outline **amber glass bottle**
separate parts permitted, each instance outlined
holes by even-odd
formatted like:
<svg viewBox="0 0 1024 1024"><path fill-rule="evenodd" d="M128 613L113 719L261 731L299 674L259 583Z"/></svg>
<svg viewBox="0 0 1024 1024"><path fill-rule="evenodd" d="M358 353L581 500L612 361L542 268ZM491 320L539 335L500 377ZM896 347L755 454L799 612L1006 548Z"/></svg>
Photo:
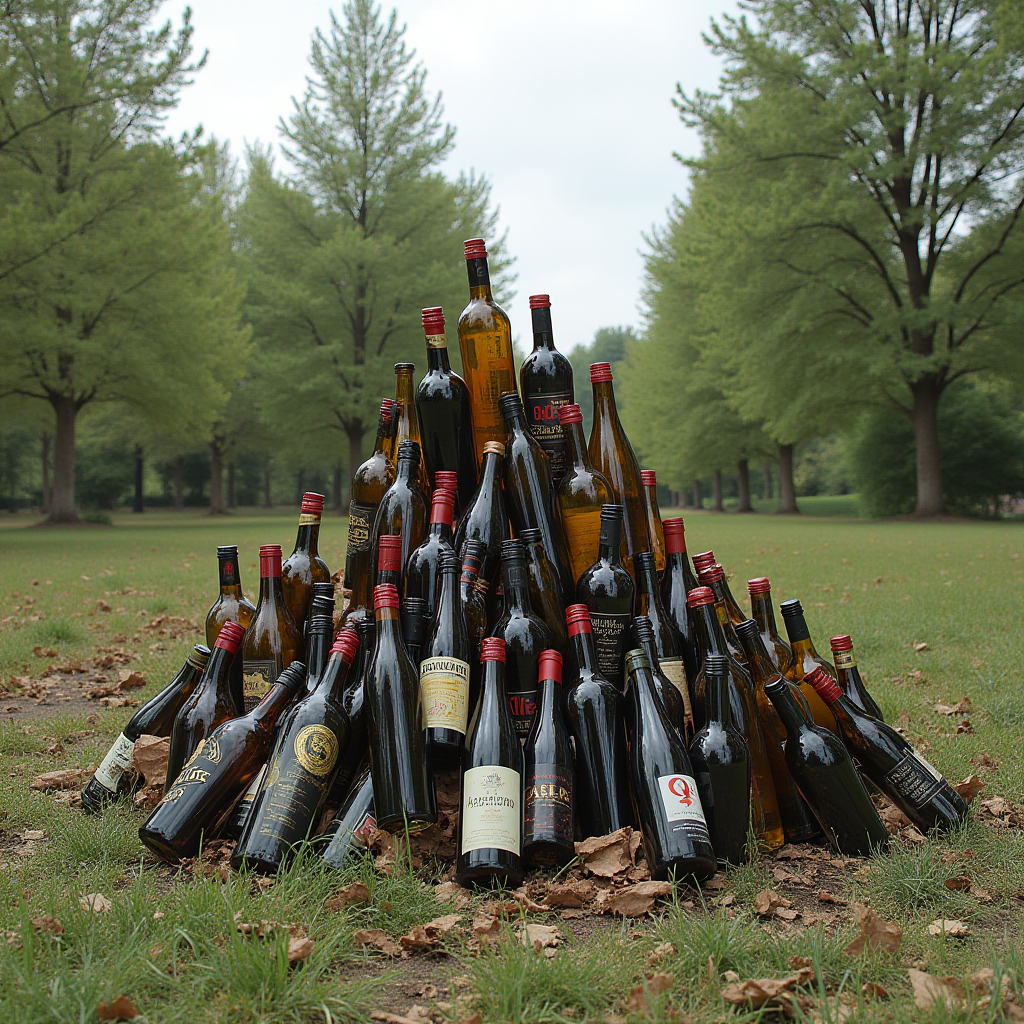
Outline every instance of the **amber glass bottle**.
<svg viewBox="0 0 1024 1024"><path fill-rule="evenodd" d="M553 484L557 489L570 466L567 455L565 438L558 414L561 407L574 402L573 372L569 360L554 347L549 295L543 294L529 297L533 331L533 350L524 360L520 368L520 388L529 429L549 458Z"/></svg>
<svg viewBox="0 0 1024 1024"><path fill-rule="evenodd" d="M751 607L751 616L755 621L769 655L776 668L787 678L791 678L794 664L794 657L790 645L780 636L777 627L771 595L771 585L768 577L758 577L748 580L748 591Z"/></svg>
<svg viewBox="0 0 1024 1024"><path fill-rule="evenodd" d="M835 662L837 676L836 680L843 695L860 711L880 721L885 721L882 711L865 686L861 677L854 654L852 640L849 635L838 635L830 638L830 646Z"/></svg>
<svg viewBox="0 0 1024 1024"><path fill-rule="evenodd" d="M733 596L723 569L716 559L713 550L696 554L692 562L700 584L706 586L711 585L701 576L704 572L717 566L721 573L721 584L717 591L718 597L722 600L729 619L734 625L748 617Z"/></svg>
<svg viewBox="0 0 1024 1024"><path fill-rule="evenodd" d="M298 530L294 550L282 564L282 587L286 604L301 635L305 633L305 624L313 594L313 583L329 583L332 576L327 565L318 552L318 543L324 499L324 495L313 492L305 492L301 502Z"/></svg>
<svg viewBox="0 0 1024 1024"><path fill-rule="evenodd" d="M525 548L531 603L534 610L551 630L554 648L565 657L567 650L567 637L563 605L557 577L544 549L540 531L535 529L523 529L518 535Z"/></svg>
<svg viewBox="0 0 1024 1024"><path fill-rule="evenodd" d="M731 655L743 664L747 658L736 635L733 620L728 608L727 585L723 568L718 563L701 567L698 578L700 585L711 589L715 597L716 609L724 636Z"/></svg>
<svg viewBox="0 0 1024 1024"><path fill-rule="evenodd" d="M558 489L558 501L569 557L571 574L575 584L597 556L601 508L614 501L609 483L592 465L583 434L581 409L576 403L559 407L558 415L564 434L566 448L567 470Z"/></svg>
<svg viewBox="0 0 1024 1024"><path fill-rule="evenodd" d="M655 470L641 470L641 480L643 487L645 513L651 545L650 549L655 558L656 569L659 576L664 572L666 565L666 548L664 530L657 495L657 479Z"/></svg>
<svg viewBox="0 0 1024 1024"><path fill-rule="evenodd" d="M483 550L480 577L493 590L496 586L501 564L501 543L510 537L509 521L504 504L502 482L502 464L506 448L502 442L485 442L480 483L469 504L464 509L460 517L454 547L460 557L464 554L467 542L473 540L482 542Z"/></svg>
<svg viewBox="0 0 1024 1024"><path fill-rule="evenodd" d="M423 541L427 532L428 509L425 497L418 484L418 469L420 462L420 451L417 441L404 440L398 445L398 467L395 480L382 500L374 526L374 547L378 546L380 538L385 535L396 535L401 537L400 563L401 570L400 593L404 596L405 579L404 570L408 563L410 555Z"/></svg>
<svg viewBox="0 0 1024 1024"><path fill-rule="evenodd" d="M241 585L238 549L236 545L218 546L217 553L219 565L220 594L208 612L205 620L206 646L212 650L223 624L228 621L235 622L247 629L255 612L255 606L244 596ZM232 686L237 706L242 708L242 658L231 660Z"/></svg>
<svg viewBox="0 0 1024 1024"><path fill-rule="evenodd" d="M414 441L420 446L421 458L416 470L416 478L419 489L426 496L431 493L432 488L424 459L422 457L422 445L419 420L417 410L413 380L415 363L395 363L396 385L395 406L398 418L396 445L400 445L404 441Z"/></svg>
<svg viewBox="0 0 1024 1024"><path fill-rule="evenodd" d="M469 390L475 456L478 464L482 464L485 441L506 442L506 432L498 401L501 394L516 391L510 319L492 297L485 244L483 239L470 239L465 242L465 255L469 279L470 301L460 316L457 327L465 381Z"/></svg>
<svg viewBox="0 0 1024 1024"><path fill-rule="evenodd" d="M291 616L284 598L281 578L282 568L280 545L263 545L260 549L260 591L255 614L242 644L244 712L248 713L261 701L280 674L297 657L302 645L301 636Z"/></svg>
<svg viewBox="0 0 1024 1024"><path fill-rule="evenodd" d="M612 371L609 363L596 363L591 366L594 412L593 426L589 442L589 453L593 464L609 483L617 501L624 509L624 529L628 555L622 563L632 574L632 557L636 552L651 550L644 496L639 464L619 419L612 386Z"/></svg>
<svg viewBox="0 0 1024 1024"><path fill-rule="evenodd" d="M831 678L837 679L835 668L818 654L810 637L801 603L797 598L782 602L780 606L794 658L790 679L799 685L816 724L834 733L838 732L834 716L811 685L803 679L816 666L821 666Z"/></svg>

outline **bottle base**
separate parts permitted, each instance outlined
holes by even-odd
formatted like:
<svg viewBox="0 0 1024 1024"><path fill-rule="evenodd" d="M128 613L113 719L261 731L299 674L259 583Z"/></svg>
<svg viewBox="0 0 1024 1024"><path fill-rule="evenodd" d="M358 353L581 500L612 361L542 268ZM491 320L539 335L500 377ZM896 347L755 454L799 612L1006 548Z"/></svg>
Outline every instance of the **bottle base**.
<svg viewBox="0 0 1024 1024"><path fill-rule="evenodd" d="M159 859L172 864L177 864L181 859L177 850L160 835L140 829L139 834L140 841Z"/></svg>
<svg viewBox="0 0 1024 1024"><path fill-rule="evenodd" d="M454 879L462 888L516 888L522 884L524 874L520 871L478 867L469 869L463 872L456 872Z"/></svg>
<svg viewBox="0 0 1024 1024"><path fill-rule="evenodd" d="M436 815L432 818L422 818L410 819L404 816L387 819L379 819L375 822L377 828L392 834L401 834L408 831L412 836L424 831L436 823Z"/></svg>
<svg viewBox="0 0 1024 1024"><path fill-rule="evenodd" d="M573 860L575 856L574 844L565 845L554 842L540 840L523 844L523 852L522 857L524 868L529 870L556 867L563 867Z"/></svg>

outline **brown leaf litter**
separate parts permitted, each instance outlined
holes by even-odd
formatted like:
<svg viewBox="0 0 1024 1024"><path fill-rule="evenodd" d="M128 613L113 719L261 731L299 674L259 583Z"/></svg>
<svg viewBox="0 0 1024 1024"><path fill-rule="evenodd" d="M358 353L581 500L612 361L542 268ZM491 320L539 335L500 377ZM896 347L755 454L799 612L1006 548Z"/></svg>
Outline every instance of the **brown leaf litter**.
<svg viewBox="0 0 1024 1024"><path fill-rule="evenodd" d="M902 940L903 934L902 929L894 922L889 922L882 920L873 909L862 904L854 904L853 907L860 933L845 949L847 955L854 956L866 949L884 949L891 953L895 952Z"/></svg>

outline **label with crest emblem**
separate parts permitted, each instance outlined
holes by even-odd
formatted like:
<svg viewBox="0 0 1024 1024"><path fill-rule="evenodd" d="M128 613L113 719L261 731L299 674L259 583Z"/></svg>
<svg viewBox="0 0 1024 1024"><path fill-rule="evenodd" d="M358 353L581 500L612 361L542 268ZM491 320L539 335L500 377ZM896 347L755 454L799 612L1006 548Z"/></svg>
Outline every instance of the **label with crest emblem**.
<svg viewBox="0 0 1024 1024"><path fill-rule="evenodd" d="M502 766L482 766L467 770L463 776L462 831L461 853L465 854L478 849L502 849L519 855L521 851L521 776L513 769Z"/></svg>

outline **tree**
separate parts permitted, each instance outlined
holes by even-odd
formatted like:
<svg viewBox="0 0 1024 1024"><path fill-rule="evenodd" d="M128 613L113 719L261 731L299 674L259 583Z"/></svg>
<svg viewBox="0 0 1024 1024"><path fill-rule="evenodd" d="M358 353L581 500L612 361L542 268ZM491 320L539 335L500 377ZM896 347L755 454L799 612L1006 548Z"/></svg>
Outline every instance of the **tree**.
<svg viewBox="0 0 1024 1024"><path fill-rule="evenodd" d="M617 375L626 357L627 346L637 338L632 326L613 326L598 328L590 345L577 345L570 354L573 371L575 398L584 418L584 430L589 434L593 418L593 393L590 378L590 364L606 361L612 365L613 375ZM621 413L622 397L617 388L617 403Z"/></svg>
<svg viewBox="0 0 1024 1024"><path fill-rule="evenodd" d="M1024 150L1024 36L1019 27L1019 6L1010 0L748 0L741 6L756 16L756 26L742 18L713 23L710 45L728 62L719 95L680 96L682 117L703 132L707 146L694 169L718 180L719 211L728 208L727 185L739 182L744 222L737 259L757 262L763 270L749 281L736 277L737 264L715 269L741 296L732 306L747 308L748 347L776 365L800 366L771 347L782 331L755 332L750 310L772 307L775 325L803 325L794 335L806 353L807 324L815 323L821 362L862 390L865 402L889 403L911 418L915 434L917 515L940 515L944 506L937 416L940 397L950 383L979 369L1020 372L1022 351L1007 322L1019 323L1024 270L1020 242L1024 187L1019 171ZM778 373L771 373L761 393L782 397ZM754 210L748 185L760 179L762 204ZM759 369L754 362L744 386L751 391Z"/></svg>

